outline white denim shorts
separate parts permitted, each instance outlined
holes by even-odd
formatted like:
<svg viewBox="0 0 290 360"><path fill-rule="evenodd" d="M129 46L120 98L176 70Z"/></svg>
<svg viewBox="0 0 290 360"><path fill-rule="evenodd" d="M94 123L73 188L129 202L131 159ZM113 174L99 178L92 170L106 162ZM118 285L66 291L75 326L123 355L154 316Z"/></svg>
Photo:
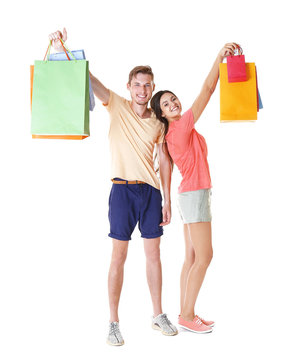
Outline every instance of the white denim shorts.
<svg viewBox="0 0 290 360"><path fill-rule="evenodd" d="M211 189L203 189L199 190L180 193L178 194L177 203L180 215L182 220L184 224L200 222L211 222L212 218L211 213Z"/></svg>

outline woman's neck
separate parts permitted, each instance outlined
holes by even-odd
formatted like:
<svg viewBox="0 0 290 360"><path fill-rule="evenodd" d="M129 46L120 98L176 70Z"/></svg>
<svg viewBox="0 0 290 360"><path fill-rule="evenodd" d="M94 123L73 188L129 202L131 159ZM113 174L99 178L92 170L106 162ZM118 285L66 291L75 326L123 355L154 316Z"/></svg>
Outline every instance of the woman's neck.
<svg viewBox="0 0 290 360"><path fill-rule="evenodd" d="M175 121L177 121L181 118L181 114L174 117L170 118L167 118L167 119L169 123L169 124Z"/></svg>

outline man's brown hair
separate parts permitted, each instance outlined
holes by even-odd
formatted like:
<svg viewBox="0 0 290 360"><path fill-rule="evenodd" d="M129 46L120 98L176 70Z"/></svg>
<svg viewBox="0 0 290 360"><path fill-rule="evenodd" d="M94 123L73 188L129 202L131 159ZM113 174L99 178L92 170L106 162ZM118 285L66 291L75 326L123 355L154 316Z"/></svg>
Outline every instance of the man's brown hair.
<svg viewBox="0 0 290 360"><path fill-rule="evenodd" d="M154 80L154 75L151 67L147 65L148 66L137 66L132 69L129 74L129 78L128 83L130 84L133 77L137 75L138 73L147 74L151 75L152 79L153 82Z"/></svg>

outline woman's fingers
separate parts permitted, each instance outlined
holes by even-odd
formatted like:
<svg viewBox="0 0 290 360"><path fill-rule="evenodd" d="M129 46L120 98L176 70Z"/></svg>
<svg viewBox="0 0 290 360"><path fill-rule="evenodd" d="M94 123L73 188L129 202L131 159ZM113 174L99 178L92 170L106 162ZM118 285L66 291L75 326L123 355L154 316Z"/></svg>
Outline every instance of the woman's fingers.
<svg viewBox="0 0 290 360"><path fill-rule="evenodd" d="M227 49L233 52L234 52L236 48L233 44L228 44L230 45L226 46Z"/></svg>
<svg viewBox="0 0 290 360"><path fill-rule="evenodd" d="M242 50L241 46L239 44L235 43L228 43L224 45L226 46L224 47L231 47L233 50L234 51L237 49Z"/></svg>
<svg viewBox="0 0 290 360"><path fill-rule="evenodd" d="M224 51L224 56L234 55L236 49L240 49L240 46L238 44L234 43L229 43L225 44L225 45L223 49Z"/></svg>

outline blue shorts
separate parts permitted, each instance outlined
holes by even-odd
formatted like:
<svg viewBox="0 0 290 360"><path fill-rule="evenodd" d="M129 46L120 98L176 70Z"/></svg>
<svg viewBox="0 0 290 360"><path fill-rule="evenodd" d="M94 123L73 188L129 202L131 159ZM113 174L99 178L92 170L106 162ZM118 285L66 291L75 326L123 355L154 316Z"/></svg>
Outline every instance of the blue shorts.
<svg viewBox="0 0 290 360"><path fill-rule="evenodd" d="M131 236L138 221L139 222L138 226L143 238L156 238L163 235L163 228L159 225L162 221L162 198L159 190L147 184L115 184L113 183L109 199L109 212L110 230L109 237L121 240L131 240Z"/></svg>

